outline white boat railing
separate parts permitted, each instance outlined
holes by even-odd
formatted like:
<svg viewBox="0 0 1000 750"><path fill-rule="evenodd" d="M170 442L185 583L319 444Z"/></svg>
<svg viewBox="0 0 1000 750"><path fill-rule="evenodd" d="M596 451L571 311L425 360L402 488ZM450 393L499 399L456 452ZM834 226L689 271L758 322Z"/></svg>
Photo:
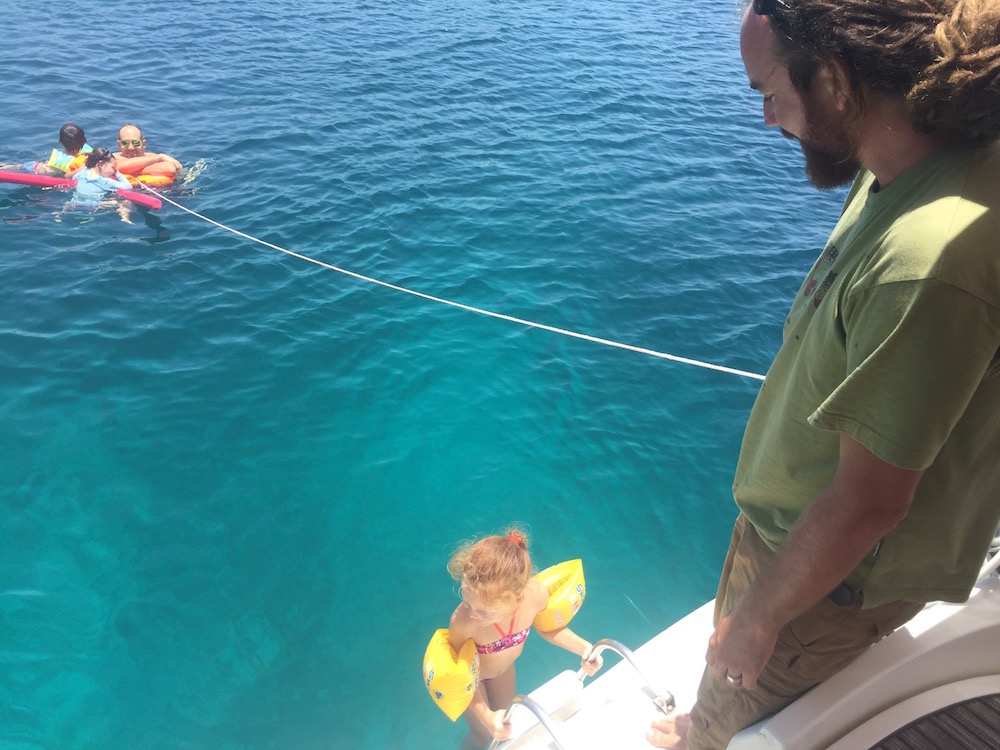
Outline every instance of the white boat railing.
<svg viewBox="0 0 1000 750"><path fill-rule="evenodd" d="M508 721L511 713L515 705L522 705L533 713L552 738L557 750L566 750L565 746L560 740L558 733L545 710L535 701L527 695L516 695L507 709L504 715L504 722ZM503 745L506 741L495 740L489 745L489 750L495 750Z"/></svg>
<svg viewBox="0 0 1000 750"><path fill-rule="evenodd" d="M673 696L668 690L665 697L659 694L653 687L651 682L641 671L635 661L633 653L630 649L619 642L612 639L602 639L595 644L592 652L595 656L606 650L611 650L620 655L624 660L630 664L643 682L641 689L661 712L668 714L677 707ZM578 678L583 681L587 674L581 669L577 674Z"/></svg>
<svg viewBox="0 0 1000 750"><path fill-rule="evenodd" d="M656 708L664 714L668 714L676 708L675 698L669 691L662 695L658 692L637 665L633 652L623 644L613 639L602 639L595 643L591 655L592 659L607 650L615 652L634 669L641 682L640 689L652 702ZM522 705L533 713L551 737L556 750L568 750L559 736L555 721L538 702L525 695L516 695L504 715L504 722L508 722L515 705ZM494 740L489 746L489 750L498 750L506 745L507 741ZM576 674L576 678L582 684L587 675L585 670L581 668Z"/></svg>

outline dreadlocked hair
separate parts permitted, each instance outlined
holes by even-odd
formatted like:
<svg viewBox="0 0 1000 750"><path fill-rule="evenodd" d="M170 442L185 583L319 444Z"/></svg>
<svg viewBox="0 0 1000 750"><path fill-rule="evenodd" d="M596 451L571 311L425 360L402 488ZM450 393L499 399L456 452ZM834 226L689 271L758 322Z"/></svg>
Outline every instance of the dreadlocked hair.
<svg viewBox="0 0 1000 750"><path fill-rule="evenodd" d="M789 0L779 3L771 15L778 57L787 65L792 82L799 91L808 91L815 73L824 62L836 58L846 66L853 91L853 103L860 113L864 110L863 90L905 99L912 127L919 132L940 135L972 145L982 145L1000 138L1000 3L995 0Z"/></svg>

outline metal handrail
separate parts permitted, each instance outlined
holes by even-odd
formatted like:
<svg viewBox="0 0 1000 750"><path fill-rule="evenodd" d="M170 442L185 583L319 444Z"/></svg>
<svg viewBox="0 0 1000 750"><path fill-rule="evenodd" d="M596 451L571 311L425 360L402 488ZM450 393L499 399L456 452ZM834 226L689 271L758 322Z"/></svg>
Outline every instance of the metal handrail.
<svg viewBox="0 0 1000 750"><path fill-rule="evenodd" d="M526 695L516 695L512 700L504 715L504 723L508 721L511 712L516 704L521 704L530 710L538 719L544 728L548 731L554 742L557 750L565 750L564 746L561 742L555 729L553 724L549 721L550 718L543 708L533 699ZM507 740L493 740L489 746L489 750L496 750Z"/></svg>
<svg viewBox="0 0 1000 750"><path fill-rule="evenodd" d="M673 694L667 691L665 697L659 694L639 668L635 661L633 652L623 644L613 639L600 639L592 648L590 658L592 660L605 650L612 650L630 664L644 684L640 688L662 713L669 714L677 707ZM566 750L552 724L548 715L536 701L525 695L516 695L504 715L504 722L508 721L511 712L516 704L520 704L532 711L553 739L557 750ZM487 750L499 750L507 740L493 740ZM582 683L587 675L586 671L581 668L576 676Z"/></svg>
<svg viewBox="0 0 1000 750"><path fill-rule="evenodd" d="M627 662L631 665L643 682L641 689L662 713L668 714L676 708L675 698L668 690L665 697L661 696L652 686L651 682L645 676L635 662L633 652L621 643L612 639L601 639L595 644L591 653L591 658L609 649L617 653ZM582 682L587 675L582 668L576 675Z"/></svg>

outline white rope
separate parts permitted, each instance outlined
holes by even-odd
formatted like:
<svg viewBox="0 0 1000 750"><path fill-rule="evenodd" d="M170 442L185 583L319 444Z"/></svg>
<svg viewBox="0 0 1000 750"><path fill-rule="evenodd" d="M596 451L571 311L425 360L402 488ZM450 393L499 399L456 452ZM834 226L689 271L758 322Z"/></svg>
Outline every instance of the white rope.
<svg viewBox="0 0 1000 750"><path fill-rule="evenodd" d="M562 335L689 365L763 381L765 376L759 374L639 347L543 324L463 304L396 285L341 268L281 247L232 228L196 212L178 203L143 183L139 183L145 189L171 205L189 214L231 233L288 255L363 281L445 305L501 320Z"/></svg>

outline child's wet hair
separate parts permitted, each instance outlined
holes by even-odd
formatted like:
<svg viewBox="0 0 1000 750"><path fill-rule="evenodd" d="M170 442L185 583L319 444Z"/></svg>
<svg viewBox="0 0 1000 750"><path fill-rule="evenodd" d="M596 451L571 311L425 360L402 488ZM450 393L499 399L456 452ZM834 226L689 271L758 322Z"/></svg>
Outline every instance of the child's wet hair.
<svg viewBox="0 0 1000 750"><path fill-rule="evenodd" d="M478 541L465 543L454 553L448 564L448 570L454 579L471 588L488 604L509 608L515 606L531 577L531 562L528 550L528 538L524 532L516 528L509 528L501 534L488 536Z"/></svg>
<svg viewBox="0 0 1000 750"><path fill-rule="evenodd" d="M103 162L111 160L112 154L107 148L99 147L87 154L85 164L87 168L92 168Z"/></svg>
<svg viewBox="0 0 1000 750"><path fill-rule="evenodd" d="M59 141L67 153L78 153L82 147L86 144L86 137L82 128L73 123L66 123L61 128L59 134Z"/></svg>

